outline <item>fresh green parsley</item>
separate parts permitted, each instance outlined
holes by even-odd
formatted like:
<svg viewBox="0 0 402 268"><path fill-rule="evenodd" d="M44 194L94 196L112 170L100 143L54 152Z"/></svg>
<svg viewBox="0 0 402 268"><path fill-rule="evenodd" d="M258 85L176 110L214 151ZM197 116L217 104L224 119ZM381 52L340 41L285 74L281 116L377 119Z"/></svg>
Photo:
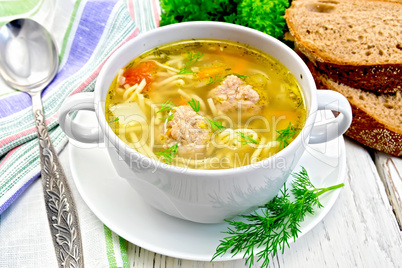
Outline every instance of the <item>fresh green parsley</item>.
<svg viewBox="0 0 402 268"><path fill-rule="evenodd" d="M279 194L266 204L260 207L260 210L248 215L239 215L245 221L237 220L225 220L231 227L225 232L229 236L220 241L212 260L229 252L234 256L241 253L247 264L251 267L255 261L261 261L261 267L268 267L270 261L269 256L274 257L279 249L283 253L286 246L289 247L289 238L295 241L300 233L300 224L304 219L307 214L314 214L314 207L320 208L323 207L319 200L319 196L329 191L343 187L344 183L325 188L316 188L311 182L306 170L303 166L301 172L291 174L294 178L290 192L285 184ZM263 249L254 255L254 249L260 248ZM291 192L292 198L289 197Z"/></svg>
<svg viewBox="0 0 402 268"><path fill-rule="evenodd" d="M259 142L252 138L242 132L237 132L238 136L240 137L239 142L243 145L251 143L254 144L259 144Z"/></svg>
<svg viewBox="0 0 402 268"><path fill-rule="evenodd" d="M279 150L283 149L284 148L289 145L289 140L293 138L293 136L299 132L300 130L293 127L291 123L289 123L288 127L285 129L281 130L277 130L278 136L276 139L280 143L279 146Z"/></svg>
<svg viewBox="0 0 402 268"><path fill-rule="evenodd" d="M193 97L192 100L188 102L191 107L195 112L199 112L200 108L200 103L198 100L197 103Z"/></svg>
<svg viewBox="0 0 402 268"><path fill-rule="evenodd" d="M289 0L216 0L212 1L208 0L200 0L196 1L184 0L161 0L160 3L162 12L160 24L161 26L188 21L219 21L237 24L258 30L276 38L283 38L283 33L286 23L284 16L285 11L289 6Z"/></svg>
<svg viewBox="0 0 402 268"><path fill-rule="evenodd" d="M177 143L175 144L166 150L159 152L157 152L154 154L162 156L163 159L166 164L171 164L171 163L176 156L178 149L179 143Z"/></svg>

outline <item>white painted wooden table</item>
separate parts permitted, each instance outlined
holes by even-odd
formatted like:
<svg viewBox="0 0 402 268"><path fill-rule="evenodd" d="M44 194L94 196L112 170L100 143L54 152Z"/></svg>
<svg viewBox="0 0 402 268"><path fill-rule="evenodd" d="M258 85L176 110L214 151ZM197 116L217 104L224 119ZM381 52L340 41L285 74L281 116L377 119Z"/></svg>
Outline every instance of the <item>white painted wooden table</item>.
<svg viewBox="0 0 402 268"><path fill-rule="evenodd" d="M286 249L284 254L279 254L270 262L270 267L371 267L375 268L396 267L402 267L402 159L394 157L381 153L369 151L346 137L347 169L345 185L332 209L315 228L292 244L290 248ZM174 267L217 267L221 268L238 267L246 267L243 260L213 263L182 260L160 255L129 244L128 251L131 267L153 267L157 268Z"/></svg>
<svg viewBox="0 0 402 268"><path fill-rule="evenodd" d="M279 254L272 259L270 267L364 267L383 268L402 267L402 168L402 159L369 150L347 138L345 138L346 150L347 171L345 181L345 185L332 209L319 224L285 250L285 254ZM204 262L178 259L154 253L129 243L128 248L128 258L132 268L150 267L161 268L178 267L188 268L213 267L217 268L246 267L243 260L220 262ZM64 166L68 165L68 148L60 155Z"/></svg>
<svg viewBox="0 0 402 268"><path fill-rule="evenodd" d="M348 268L402 268L402 233L401 229L402 195L402 158L391 157L387 155L368 150L346 137L346 176L344 181L345 185L334 205L324 219L311 230L286 249L284 254L279 254L272 259L269 267L300 268L306 267L319 268L335 267ZM16 225L24 229L22 233L28 234L25 240L6 239L8 244L0 243L0 268L13 267L52 267L38 265L43 258L43 252L34 250L34 255L23 254L28 249L25 244L36 245L49 245L45 252L49 258L53 252L47 225L43 224L41 228L18 222L26 214L39 215L41 210L44 212L40 181L36 181L37 192L27 191L26 195L38 201L33 204L23 196L10 208L10 212L0 218L4 228ZM243 260L220 262L204 262L179 259L154 253L129 243L127 252L130 268L202 268L206 267L223 268L239 268L246 267ZM60 155L60 159L72 189L75 193L76 201L80 201L80 220L94 223L89 226L104 226L84 202L77 191L71 172L72 165L69 161L70 143ZM30 260L30 266L12 265L5 265L10 263L3 256L13 256L17 253ZM86 249L96 248L103 245L95 240L87 240L92 242ZM5 233L9 238L13 238L12 232ZM30 212L35 207L34 213L28 213L27 208ZM0 236L0 241L7 237ZM35 234L29 235L35 229Z"/></svg>

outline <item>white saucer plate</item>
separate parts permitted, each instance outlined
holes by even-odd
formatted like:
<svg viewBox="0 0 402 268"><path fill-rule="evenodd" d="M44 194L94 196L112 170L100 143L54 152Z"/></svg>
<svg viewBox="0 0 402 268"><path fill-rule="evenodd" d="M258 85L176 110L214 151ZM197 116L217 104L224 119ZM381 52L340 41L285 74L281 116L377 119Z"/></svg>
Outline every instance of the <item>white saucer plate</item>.
<svg viewBox="0 0 402 268"><path fill-rule="evenodd" d="M128 241L145 249L164 255L177 258L202 261L210 261L221 239L225 237L224 233L230 225L226 223L214 224L200 224L175 218L161 212L146 204L131 186L122 178L118 176L113 167L106 150L103 144L83 144L70 139L69 153L72 175L79 192L86 203L96 216L107 226L116 233ZM312 182L317 188L338 184L344 182L346 163L344 137L340 137L324 144L309 145L295 171L298 172L303 165L309 174ZM340 190L334 190L320 197L320 201L325 207L321 209L317 209L315 215L307 215L301 225L301 232L300 237L309 231L322 220L325 215L329 212L337 198ZM96 126L96 118L92 112L79 112L77 118L78 122ZM216 259L218 261L241 259L242 253L234 256L227 254Z"/></svg>

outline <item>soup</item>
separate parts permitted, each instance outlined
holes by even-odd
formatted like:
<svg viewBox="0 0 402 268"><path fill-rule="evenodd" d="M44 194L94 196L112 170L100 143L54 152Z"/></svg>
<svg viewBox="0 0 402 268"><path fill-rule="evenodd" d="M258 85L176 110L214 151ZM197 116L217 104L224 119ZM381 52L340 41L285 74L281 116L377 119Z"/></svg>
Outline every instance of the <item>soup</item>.
<svg viewBox="0 0 402 268"><path fill-rule="evenodd" d="M304 125L306 118L306 107L300 86L291 72L281 63L266 53L241 43L227 41L207 39L203 40L188 40L167 44L146 52L132 61L119 71L110 87L106 100L105 115L110 127L120 139L143 155L172 165L197 169L221 169L234 168L256 163L277 153L295 139Z"/></svg>

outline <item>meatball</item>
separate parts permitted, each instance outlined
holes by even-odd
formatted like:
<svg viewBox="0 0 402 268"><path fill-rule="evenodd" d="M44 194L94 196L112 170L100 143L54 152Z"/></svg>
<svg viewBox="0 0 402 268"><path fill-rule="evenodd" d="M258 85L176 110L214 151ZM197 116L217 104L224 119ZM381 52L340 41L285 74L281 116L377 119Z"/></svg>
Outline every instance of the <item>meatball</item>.
<svg viewBox="0 0 402 268"><path fill-rule="evenodd" d="M210 138L210 132L205 121L205 117L198 114L189 106L185 105L173 108L173 118L166 125L166 139L164 147L168 148L172 146L177 143L179 143L178 152L179 155L187 155L197 153L203 153Z"/></svg>
<svg viewBox="0 0 402 268"><path fill-rule="evenodd" d="M229 75L223 81L220 85L213 89L209 92L209 96L214 100L217 109L223 112L236 110L240 106L243 111L252 109L258 101L260 97L257 91L254 90L252 86L245 83L238 77L234 75Z"/></svg>

